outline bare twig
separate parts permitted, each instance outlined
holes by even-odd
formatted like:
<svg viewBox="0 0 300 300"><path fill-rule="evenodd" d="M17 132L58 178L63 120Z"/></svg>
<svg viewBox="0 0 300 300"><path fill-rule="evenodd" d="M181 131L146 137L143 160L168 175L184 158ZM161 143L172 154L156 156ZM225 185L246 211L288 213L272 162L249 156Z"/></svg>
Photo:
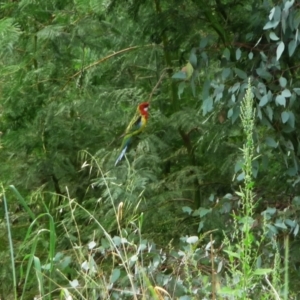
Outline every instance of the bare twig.
<svg viewBox="0 0 300 300"><path fill-rule="evenodd" d="M71 80L72 79L81 74L88 69L89 69L99 64L100 64L109 59L120 54L141 48L157 46L158 45L149 44L148 45L140 46L134 46L127 48L121 50L107 56L83 68L82 69L71 76L70 75L69 79L62 89L63 91L65 88Z"/></svg>
<svg viewBox="0 0 300 300"><path fill-rule="evenodd" d="M265 275L265 279L267 283L271 289L274 294L274 296L276 300L280 300L280 296L278 294L276 290L271 283L268 278L267 275Z"/></svg>
<svg viewBox="0 0 300 300"><path fill-rule="evenodd" d="M170 68L167 68L163 69L162 73L158 81L152 90L149 96L148 101L149 102L150 102L156 89L157 89L165 76L167 71Z"/></svg>
<svg viewBox="0 0 300 300"><path fill-rule="evenodd" d="M154 45L152 44L148 44L150 45L140 46L135 46L120 50L121 51L114 52L114 53L107 56L83 68L79 71L70 77L73 78L77 76L84 71L97 65L115 56L129 51L138 49L139 48L150 47Z"/></svg>

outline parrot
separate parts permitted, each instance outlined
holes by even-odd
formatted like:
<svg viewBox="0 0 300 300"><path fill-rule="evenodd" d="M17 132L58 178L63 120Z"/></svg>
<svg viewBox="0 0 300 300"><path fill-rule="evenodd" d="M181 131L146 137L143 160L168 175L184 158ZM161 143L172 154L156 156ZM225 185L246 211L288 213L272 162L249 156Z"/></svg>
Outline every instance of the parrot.
<svg viewBox="0 0 300 300"><path fill-rule="evenodd" d="M149 102L142 102L142 103L138 105L136 112L133 118L127 127L123 136L124 136L121 147L121 152L117 159L115 163L115 166L121 161L125 154L132 140L133 136L137 135L143 131L147 123L148 118L148 114Z"/></svg>

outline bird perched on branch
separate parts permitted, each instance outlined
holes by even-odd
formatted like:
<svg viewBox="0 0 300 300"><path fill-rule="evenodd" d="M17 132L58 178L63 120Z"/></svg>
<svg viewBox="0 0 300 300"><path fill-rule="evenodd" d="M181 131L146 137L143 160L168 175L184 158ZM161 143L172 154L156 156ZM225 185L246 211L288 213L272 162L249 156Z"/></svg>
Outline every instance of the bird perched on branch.
<svg viewBox="0 0 300 300"><path fill-rule="evenodd" d="M143 131L147 123L148 118L148 114L149 102L144 102L140 104L139 104L136 111L135 115L129 124L126 129L121 147L121 152L117 159L115 163L115 166L121 161L125 154L129 146L132 141L132 138L137 135Z"/></svg>

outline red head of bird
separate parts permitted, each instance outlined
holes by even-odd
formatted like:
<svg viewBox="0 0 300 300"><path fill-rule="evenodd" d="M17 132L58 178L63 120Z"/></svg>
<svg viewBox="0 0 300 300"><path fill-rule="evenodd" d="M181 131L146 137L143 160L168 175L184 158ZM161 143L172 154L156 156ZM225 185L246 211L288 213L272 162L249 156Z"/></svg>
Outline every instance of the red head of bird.
<svg viewBox="0 0 300 300"><path fill-rule="evenodd" d="M138 109L141 115L146 116L144 117L148 118L148 109L150 105L149 102L144 102L140 104L139 103Z"/></svg>

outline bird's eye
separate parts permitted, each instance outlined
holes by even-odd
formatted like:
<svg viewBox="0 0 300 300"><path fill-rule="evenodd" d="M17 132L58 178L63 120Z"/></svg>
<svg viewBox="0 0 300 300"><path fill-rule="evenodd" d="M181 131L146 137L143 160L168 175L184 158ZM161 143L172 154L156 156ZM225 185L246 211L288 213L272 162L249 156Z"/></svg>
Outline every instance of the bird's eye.
<svg viewBox="0 0 300 300"><path fill-rule="evenodd" d="M148 111L148 107L146 107L145 106L144 111Z"/></svg>

